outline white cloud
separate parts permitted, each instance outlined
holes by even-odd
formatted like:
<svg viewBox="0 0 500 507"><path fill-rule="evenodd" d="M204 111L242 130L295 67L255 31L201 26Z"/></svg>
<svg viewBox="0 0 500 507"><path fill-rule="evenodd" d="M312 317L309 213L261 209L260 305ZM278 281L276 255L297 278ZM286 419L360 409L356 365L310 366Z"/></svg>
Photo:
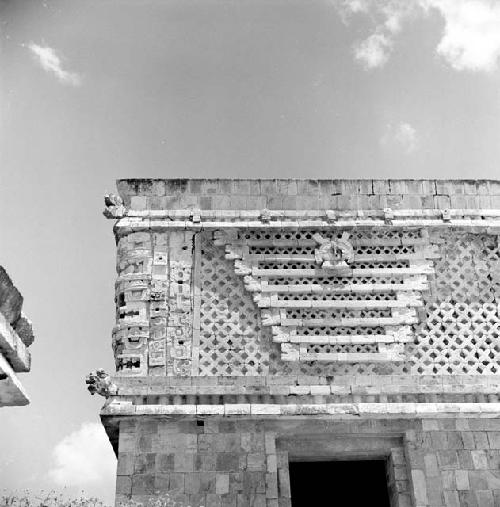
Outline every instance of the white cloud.
<svg viewBox="0 0 500 507"><path fill-rule="evenodd" d="M497 68L500 56L500 2L487 0L421 0L422 6L438 10L445 21L444 33L436 49L437 53L441 56L456 70L484 71L492 71Z"/></svg>
<svg viewBox="0 0 500 507"><path fill-rule="evenodd" d="M61 83L75 86L79 86L81 83L81 77L76 73L67 71L62 68L62 63L61 59L53 48L41 46L33 43L28 44L23 46L28 48L35 57L37 61L45 71L54 74Z"/></svg>
<svg viewBox="0 0 500 507"><path fill-rule="evenodd" d="M397 35L401 32L404 22L414 15L438 12L444 20L444 30L435 52L456 70L484 71L488 72L497 69L500 58L500 1L496 0L333 0L336 8L345 24L354 15L362 15L369 16L373 24L373 32L365 39L354 44L354 54L367 70L382 67L389 60Z"/></svg>
<svg viewBox="0 0 500 507"><path fill-rule="evenodd" d="M371 69L383 66L389 59L390 52L392 51L393 43L392 39L385 34L380 32L373 34L366 39L354 45L354 54L356 59L362 62L362 63L366 69Z"/></svg>
<svg viewBox="0 0 500 507"><path fill-rule="evenodd" d="M416 151L419 143L416 129L411 124L404 122L402 122L396 125L388 124L382 137L380 142L384 146L392 148L397 148L401 150L406 154L410 154Z"/></svg>
<svg viewBox="0 0 500 507"><path fill-rule="evenodd" d="M80 429L63 438L55 447L53 451L53 457L55 464L49 471L49 476L55 484L71 488L76 487L80 488L97 483L104 483L111 484L116 474L116 460L111 446L102 425L95 423L83 423Z"/></svg>

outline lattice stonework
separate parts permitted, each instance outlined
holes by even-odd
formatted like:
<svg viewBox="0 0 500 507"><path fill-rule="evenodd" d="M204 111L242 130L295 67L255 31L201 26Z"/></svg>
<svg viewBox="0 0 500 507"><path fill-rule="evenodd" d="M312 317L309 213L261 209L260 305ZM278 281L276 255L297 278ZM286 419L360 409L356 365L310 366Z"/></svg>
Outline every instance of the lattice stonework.
<svg viewBox="0 0 500 507"><path fill-rule="evenodd" d="M268 370L269 356L266 345L261 338L261 329L260 318L253 302L246 292L242 280L235 275L232 263L224 258L223 251L211 242L211 234L204 234L201 238L201 262L200 273L201 295L200 320L199 375L265 375Z"/></svg>
<svg viewBox="0 0 500 507"><path fill-rule="evenodd" d="M216 244L225 246L226 258L234 260L235 272L243 277L245 288L253 294L254 301L261 310L262 325L272 327L273 341L281 345L281 356L284 361L375 362L401 362L405 360L405 344L414 340L412 325L419 323L423 305L422 292L429 290L428 277L434 273L433 260L438 257L437 249L429 242L428 234L422 230L409 231L391 230L377 232L353 230L335 231L321 231L307 230L284 232L238 231L222 231L216 235Z"/></svg>
<svg viewBox="0 0 500 507"><path fill-rule="evenodd" d="M436 283L432 285L433 289L432 297L427 297L426 306L427 319L417 329L417 338L409 353L411 360L411 373L430 374L479 374L483 373L492 374L500 373L500 329L499 306L500 297L498 236L471 234L434 234L431 238L433 242L440 245L440 258L436 263Z"/></svg>

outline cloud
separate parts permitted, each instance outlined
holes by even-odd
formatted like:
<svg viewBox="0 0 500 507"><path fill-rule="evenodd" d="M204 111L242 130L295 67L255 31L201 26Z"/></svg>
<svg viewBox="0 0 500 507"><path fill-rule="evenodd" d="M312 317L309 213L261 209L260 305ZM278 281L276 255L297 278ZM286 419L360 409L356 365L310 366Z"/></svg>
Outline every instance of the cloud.
<svg viewBox="0 0 500 507"><path fill-rule="evenodd" d="M442 57L456 70L483 71L490 72L497 69L500 56L500 2L487 0L422 0L422 6L428 9L433 8L441 14L445 21L444 33L436 49L437 53Z"/></svg>
<svg viewBox="0 0 500 507"><path fill-rule="evenodd" d="M53 73L61 83L75 86L79 86L81 83L81 77L76 73L67 71L62 68L62 63L61 59L53 48L47 47L43 47L33 43L28 44L23 46L28 48L32 53L38 62L44 70L50 73Z"/></svg>
<svg viewBox="0 0 500 507"><path fill-rule="evenodd" d="M363 13L367 13L369 10L369 6L370 0L333 0L333 3L341 17L342 21L347 24L353 14Z"/></svg>
<svg viewBox="0 0 500 507"><path fill-rule="evenodd" d="M348 24L353 15L366 15L370 17L374 26L373 33L363 40L356 42L353 47L355 58L368 70L383 67L388 61L393 50L395 39L402 29L403 21L414 12L417 0L334 0L334 4L344 23Z"/></svg>
<svg viewBox="0 0 500 507"><path fill-rule="evenodd" d="M96 423L83 423L80 429L63 438L55 447L53 451L53 457L55 464L49 471L49 476L56 485L61 486L82 488L97 483L103 483L112 484L116 473L116 459L103 427Z"/></svg>
<svg viewBox="0 0 500 507"><path fill-rule="evenodd" d="M392 51L393 43L392 39L383 33L374 33L366 39L358 43L354 47L354 54L356 59L362 62L366 70L384 66L389 59L390 52Z"/></svg>
<svg viewBox="0 0 500 507"><path fill-rule="evenodd" d="M500 2L496 0L332 0L344 23L348 24L353 15L362 15L370 17L373 26L372 33L365 39L354 44L354 56L367 70L383 67L389 59L397 36L402 30L404 23L413 16L422 16L436 11L444 20L444 29L435 52L457 71L481 71L490 72L497 69L500 58Z"/></svg>
<svg viewBox="0 0 500 507"><path fill-rule="evenodd" d="M401 149L406 154L411 154L418 149L418 138L416 129L410 124L405 122L402 122L396 125L388 124L380 141L382 146Z"/></svg>

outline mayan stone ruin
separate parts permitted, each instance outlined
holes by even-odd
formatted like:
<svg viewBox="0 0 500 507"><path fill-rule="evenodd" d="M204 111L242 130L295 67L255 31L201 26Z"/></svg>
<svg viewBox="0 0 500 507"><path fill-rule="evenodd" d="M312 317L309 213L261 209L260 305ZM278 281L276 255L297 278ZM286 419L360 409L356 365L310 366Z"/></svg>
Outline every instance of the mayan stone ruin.
<svg viewBox="0 0 500 507"><path fill-rule="evenodd" d="M335 463L358 466L380 463L388 503L370 503L395 507L500 506L500 250L500 181L380 180L143 180L118 180L118 195L106 195L105 215L113 221L117 246L116 323L112 338L117 373L95 372L86 379L90 390L107 397L100 415L118 459L116 500L142 500L169 492L191 507L301 507L304 489L313 506L315 490L331 486L308 472ZM363 490L367 476L360 475L354 489Z"/></svg>
<svg viewBox="0 0 500 507"><path fill-rule="evenodd" d="M28 348L34 340L31 323L22 312L23 298L4 268L0 265L0 407L10 406L25 405L29 404L29 398L16 373L29 372L31 364L31 358Z"/></svg>

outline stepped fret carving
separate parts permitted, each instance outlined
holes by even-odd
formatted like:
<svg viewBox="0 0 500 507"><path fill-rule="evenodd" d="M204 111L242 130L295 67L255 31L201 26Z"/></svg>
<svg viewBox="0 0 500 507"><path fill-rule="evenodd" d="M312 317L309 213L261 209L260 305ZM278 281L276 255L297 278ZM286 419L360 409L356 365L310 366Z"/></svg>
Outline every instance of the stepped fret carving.
<svg viewBox="0 0 500 507"><path fill-rule="evenodd" d="M404 344L415 339L410 326L418 323L424 315L422 293L429 289L429 276L434 273L433 262L439 255L424 231L387 230L374 232L357 230L321 232L306 229L298 231L223 231L215 234L215 244L225 246L225 258L234 262L234 272L243 277L245 289L252 293L253 300L261 311L262 326L272 326L273 341L280 344L282 361L374 362L405 362ZM306 328L322 327L327 334L306 335ZM382 333L358 333L359 328L382 329ZM345 329L342 335L332 336L337 328Z"/></svg>

